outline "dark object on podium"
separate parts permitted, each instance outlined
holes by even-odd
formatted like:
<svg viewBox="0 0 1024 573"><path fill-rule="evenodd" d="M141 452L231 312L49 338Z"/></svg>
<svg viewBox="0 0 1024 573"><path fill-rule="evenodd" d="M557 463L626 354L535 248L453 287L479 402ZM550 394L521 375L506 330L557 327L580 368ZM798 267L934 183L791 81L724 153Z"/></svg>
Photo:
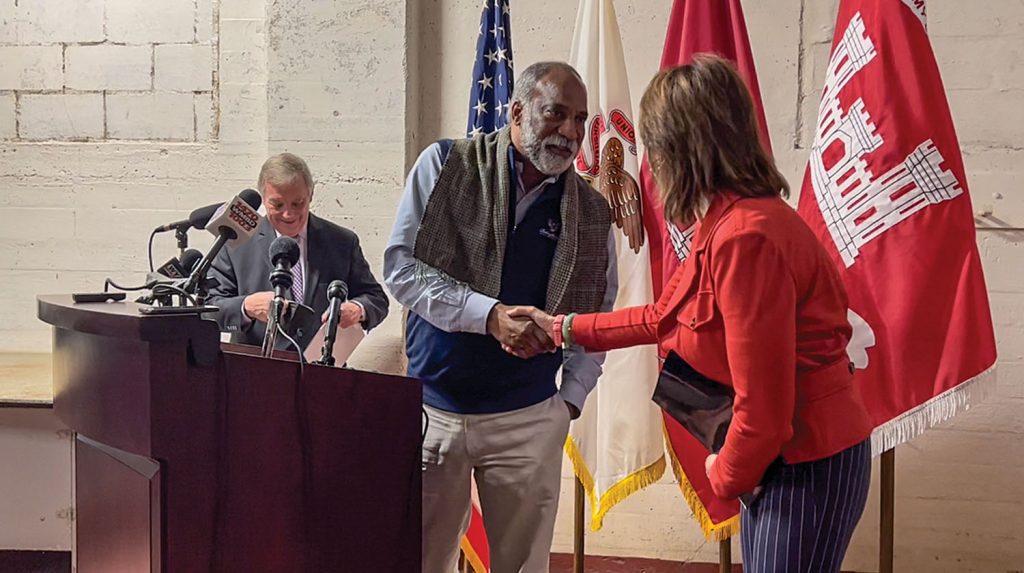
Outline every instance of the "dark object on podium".
<svg viewBox="0 0 1024 573"><path fill-rule="evenodd" d="M54 327L54 411L76 433L77 564L79 573L221 571L239 572L374 571L402 573L420 571L421 517L420 491L421 387L417 380L307 364L301 377L295 353L278 352L271 358L259 357L259 347L220 345L217 324L194 315L143 316L134 303L73 304L70 295L39 296L38 317Z"/></svg>
<svg viewBox="0 0 1024 573"><path fill-rule="evenodd" d="M313 309L305 304L289 301L281 320L281 325L287 334L297 340L301 339L304 335L304 331L311 330L315 331L320 328L321 322Z"/></svg>
<svg viewBox="0 0 1024 573"><path fill-rule="evenodd" d="M698 440L709 452L716 453L722 448L732 415L732 407L734 394L731 388L707 378L695 370L684 360L671 351L663 363L652 400L656 403Z"/></svg>

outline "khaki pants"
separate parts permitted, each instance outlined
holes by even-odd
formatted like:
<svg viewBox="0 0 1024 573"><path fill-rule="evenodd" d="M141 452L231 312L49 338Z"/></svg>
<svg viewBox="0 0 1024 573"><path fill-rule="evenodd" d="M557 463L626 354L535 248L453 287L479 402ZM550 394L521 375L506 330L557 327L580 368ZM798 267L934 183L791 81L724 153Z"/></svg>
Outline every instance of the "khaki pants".
<svg viewBox="0 0 1024 573"><path fill-rule="evenodd" d="M471 474L475 478L490 551L492 573L547 573L559 495L563 448L570 421L568 410L559 394L527 408L497 414L463 415L426 407L429 424L423 447L423 573L454 573L457 569L459 541L468 529L471 504Z"/></svg>

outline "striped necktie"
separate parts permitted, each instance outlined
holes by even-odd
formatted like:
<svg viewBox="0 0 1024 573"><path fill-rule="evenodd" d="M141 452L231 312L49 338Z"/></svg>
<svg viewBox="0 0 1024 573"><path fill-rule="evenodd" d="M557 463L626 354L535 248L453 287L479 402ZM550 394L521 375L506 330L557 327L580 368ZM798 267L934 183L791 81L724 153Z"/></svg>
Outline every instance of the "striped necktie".
<svg viewBox="0 0 1024 573"><path fill-rule="evenodd" d="M303 302L304 284L303 260L301 256L294 266L292 266L291 271L293 278L293 283L291 288L292 300L300 303ZM301 237L295 237L296 241L301 245L302 242Z"/></svg>

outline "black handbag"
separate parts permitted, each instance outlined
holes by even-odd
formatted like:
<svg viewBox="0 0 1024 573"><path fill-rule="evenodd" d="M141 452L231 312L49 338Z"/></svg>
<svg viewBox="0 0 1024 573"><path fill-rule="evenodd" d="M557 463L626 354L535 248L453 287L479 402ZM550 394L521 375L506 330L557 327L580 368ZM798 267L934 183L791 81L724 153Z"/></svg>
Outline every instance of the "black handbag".
<svg viewBox="0 0 1024 573"><path fill-rule="evenodd" d="M652 400L677 421L711 453L716 453L722 448L732 415L734 392L730 387L716 382L694 370L691 365L676 354L670 351L664 363L656 385Z"/></svg>

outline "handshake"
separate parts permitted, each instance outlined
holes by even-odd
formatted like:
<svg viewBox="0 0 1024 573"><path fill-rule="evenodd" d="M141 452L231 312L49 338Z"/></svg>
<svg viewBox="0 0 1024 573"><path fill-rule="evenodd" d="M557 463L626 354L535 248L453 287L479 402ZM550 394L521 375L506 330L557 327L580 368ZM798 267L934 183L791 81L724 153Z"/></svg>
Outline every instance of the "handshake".
<svg viewBox="0 0 1024 573"><path fill-rule="evenodd" d="M498 302L491 310L487 320L487 333L497 339L505 351L520 358L527 359L543 353L548 353L556 351L553 332L554 317L535 307L529 306L508 306Z"/></svg>

